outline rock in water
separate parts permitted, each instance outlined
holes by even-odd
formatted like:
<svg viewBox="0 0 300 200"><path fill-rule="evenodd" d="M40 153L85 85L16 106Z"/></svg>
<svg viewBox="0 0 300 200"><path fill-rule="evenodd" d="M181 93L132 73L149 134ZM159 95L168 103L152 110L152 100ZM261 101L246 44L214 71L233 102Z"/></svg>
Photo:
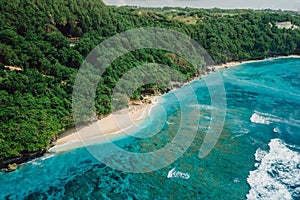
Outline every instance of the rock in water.
<svg viewBox="0 0 300 200"><path fill-rule="evenodd" d="M18 167L16 163L12 163L14 164L9 164L7 170L9 172L16 170L17 168Z"/></svg>

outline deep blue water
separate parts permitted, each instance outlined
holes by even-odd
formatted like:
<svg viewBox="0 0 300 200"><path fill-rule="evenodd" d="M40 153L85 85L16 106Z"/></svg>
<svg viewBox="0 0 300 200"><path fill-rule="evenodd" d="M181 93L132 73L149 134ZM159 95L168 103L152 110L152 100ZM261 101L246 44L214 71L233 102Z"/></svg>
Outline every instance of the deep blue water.
<svg viewBox="0 0 300 200"><path fill-rule="evenodd" d="M131 136L114 141L115 145L129 152L138 154L157 151L167 146L173 149L154 160L139 158L142 162L130 160L126 155L118 156L109 154L110 150L108 144L98 144L88 149L82 148L55 155L50 154L22 165L19 169L13 172L0 174L0 199L135 199L279 199L300 199L300 68L300 59L277 59L260 62L250 63L224 70L211 76L221 75L226 91L226 114L224 127L217 143L205 158L199 158L199 150L206 134L212 126L218 126L218 123L210 124L215 116L211 114L220 112L221 107L211 105L211 96L203 79L195 81L189 85L163 96L163 101L151 111L151 117L143 125L143 129L139 132L135 133L136 137ZM127 168L149 169L149 162L153 167L165 164L161 169L144 173L130 173L114 169L98 161L92 155L94 151L109 156L105 159L114 160L109 164L129 166ZM173 178L167 178L168 172L172 169L182 173L173 174ZM174 138L180 134L177 141L173 143ZM189 175L186 180L182 174ZM172 163L172 158L178 158Z"/></svg>

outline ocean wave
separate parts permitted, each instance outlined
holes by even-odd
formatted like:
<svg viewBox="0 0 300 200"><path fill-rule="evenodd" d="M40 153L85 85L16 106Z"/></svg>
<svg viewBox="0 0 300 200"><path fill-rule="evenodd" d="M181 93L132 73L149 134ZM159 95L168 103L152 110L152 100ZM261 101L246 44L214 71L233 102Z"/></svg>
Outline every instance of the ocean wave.
<svg viewBox="0 0 300 200"><path fill-rule="evenodd" d="M192 107L193 108L201 110L212 110L216 109L216 107L211 105L201 104L197 104L195 105L191 105Z"/></svg>
<svg viewBox="0 0 300 200"><path fill-rule="evenodd" d="M184 173L179 171L175 171L175 168L171 169L168 173L167 178L176 178L189 179L190 177L191 176L187 173Z"/></svg>
<svg viewBox="0 0 300 200"><path fill-rule="evenodd" d="M259 111L254 111L254 112L251 117L250 120L252 123L263 124L269 125L270 124L275 122L284 123L288 123L288 121L280 118L279 116L278 118L278 116L267 113L257 112Z"/></svg>
<svg viewBox="0 0 300 200"><path fill-rule="evenodd" d="M232 137L230 138L233 139L246 135L251 131L245 128L242 128L236 131L233 131L234 134L236 134Z"/></svg>
<svg viewBox="0 0 300 200"><path fill-rule="evenodd" d="M57 154L51 153L44 153L46 154L39 159L42 160L46 160L55 156Z"/></svg>
<svg viewBox="0 0 300 200"><path fill-rule="evenodd" d="M213 119L209 116L203 116L203 119L207 120L211 120Z"/></svg>
<svg viewBox="0 0 300 200"><path fill-rule="evenodd" d="M44 165L42 163L42 161L44 161L55 156L57 154L53 153L46 152L42 157L34 159L28 162L28 163L32 163L31 164L36 166L40 166Z"/></svg>
<svg viewBox="0 0 300 200"><path fill-rule="evenodd" d="M300 199L300 155L299 153L288 148L286 144L282 140L278 139L272 139L269 145L270 149L269 152L258 149L255 154L255 158L257 162L255 165L257 169L251 172L247 179L247 181L251 188L247 195L247 199Z"/></svg>
<svg viewBox="0 0 300 200"><path fill-rule="evenodd" d="M281 133L280 129L277 127L276 126L273 130L274 133Z"/></svg>
<svg viewBox="0 0 300 200"><path fill-rule="evenodd" d="M261 162L264 157L268 154L268 152L263 150L259 148L259 150L258 148L255 154L255 159L256 161Z"/></svg>
<svg viewBox="0 0 300 200"><path fill-rule="evenodd" d="M165 122L169 125L176 125L174 123L167 121Z"/></svg>

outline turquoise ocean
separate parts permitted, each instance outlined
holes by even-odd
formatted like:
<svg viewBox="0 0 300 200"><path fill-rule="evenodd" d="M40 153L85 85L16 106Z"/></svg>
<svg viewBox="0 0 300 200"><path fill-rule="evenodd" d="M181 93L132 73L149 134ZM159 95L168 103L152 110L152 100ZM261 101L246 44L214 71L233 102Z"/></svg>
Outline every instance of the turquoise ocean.
<svg viewBox="0 0 300 200"><path fill-rule="evenodd" d="M198 157L199 151L212 118L211 113L219 108L211 105L211 100L209 92L203 79L193 81L188 85L162 96L162 101L152 111L148 120L144 122L141 132L151 134L151 137L139 137L127 136L112 142L126 151L138 153L151 152L161 148L168 144L175 136L179 128L179 123L184 123L186 119L182 115L182 110L192 113L196 109L200 110L201 116L198 120L198 127L190 127L197 131L197 135L183 155L169 165L155 171L144 173L131 173L119 171L108 166L94 158L85 147L57 154L47 154L43 157L30 161L11 173L0 172L0 199L300 199L300 59L287 58L261 61L249 63L223 70L219 72L223 80L226 92L227 108L224 127L217 143L207 156L203 158ZM192 87L197 98L197 104L191 104L190 97L186 92L186 87ZM97 144L96 147L101 150L105 148L105 144ZM182 99L180 104L177 98L179 94ZM128 161L128 165L136 164Z"/></svg>

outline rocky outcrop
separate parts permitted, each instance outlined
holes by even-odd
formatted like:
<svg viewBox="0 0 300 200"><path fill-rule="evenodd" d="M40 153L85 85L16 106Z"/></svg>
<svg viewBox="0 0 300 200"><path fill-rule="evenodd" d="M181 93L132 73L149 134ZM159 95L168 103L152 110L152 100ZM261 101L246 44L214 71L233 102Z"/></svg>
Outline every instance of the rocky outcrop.
<svg viewBox="0 0 300 200"><path fill-rule="evenodd" d="M16 163L12 163L14 164L8 164L7 171L10 172L16 170L18 166Z"/></svg>
<svg viewBox="0 0 300 200"><path fill-rule="evenodd" d="M27 153L29 152L27 152L15 157L7 158L9 159L4 159L0 160L0 169L5 169L7 171L12 171L16 169L17 168L17 164L20 164L28 161L41 156L46 152L48 148L40 151L34 152Z"/></svg>
<svg viewBox="0 0 300 200"><path fill-rule="evenodd" d="M13 171L16 169L17 169L18 165L29 161L36 158L43 156L48 150L50 148L54 146L57 139L57 136L53 137L49 146L39 151L33 152L23 152L18 156L2 159L0 159L0 170L3 170L8 172Z"/></svg>

